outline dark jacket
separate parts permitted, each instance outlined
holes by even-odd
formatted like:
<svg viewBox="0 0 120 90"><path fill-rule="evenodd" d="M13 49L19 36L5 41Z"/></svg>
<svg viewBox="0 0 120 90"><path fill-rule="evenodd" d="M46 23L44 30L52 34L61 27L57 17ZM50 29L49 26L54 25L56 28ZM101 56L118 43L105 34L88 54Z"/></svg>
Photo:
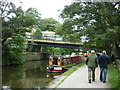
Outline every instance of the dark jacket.
<svg viewBox="0 0 120 90"><path fill-rule="evenodd" d="M101 68L104 67L102 68L107 68L109 63L110 58L109 57L108 55L104 54L102 54L99 58L99 64Z"/></svg>

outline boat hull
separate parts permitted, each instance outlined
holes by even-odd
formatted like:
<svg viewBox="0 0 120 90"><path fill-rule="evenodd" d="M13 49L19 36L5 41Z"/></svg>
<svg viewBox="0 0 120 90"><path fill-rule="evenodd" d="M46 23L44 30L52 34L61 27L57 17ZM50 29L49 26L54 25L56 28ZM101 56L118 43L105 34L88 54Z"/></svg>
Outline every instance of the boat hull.
<svg viewBox="0 0 120 90"><path fill-rule="evenodd" d="M48 73L62 73L64 71L60 70L47 70Z"/></svg>
<svg viewBox="0 0 120 90"><path fill-rule="evenodd" d="M67 71L67 69L63 67L57 66L55 66L51 65L53 66L48 66L47 68L47 72L52 73L62 73L66 71Z"/></svg>

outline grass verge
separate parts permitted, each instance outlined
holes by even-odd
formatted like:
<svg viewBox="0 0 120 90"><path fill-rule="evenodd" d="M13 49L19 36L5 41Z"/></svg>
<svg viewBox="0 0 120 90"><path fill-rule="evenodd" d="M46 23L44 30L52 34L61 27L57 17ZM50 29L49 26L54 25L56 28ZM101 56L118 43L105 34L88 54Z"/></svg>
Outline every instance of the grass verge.
<svg viewBox="0 0 120 90"><path fill-rule="evenodd" d="M62 74L63 75L68 76L75 71L80 67L86 63L84 62L80 62L82 63L77 64L79 65L71 64L67 67L68 69L68 71ZM68 68L68 67L69 67L70 68Z"/></svg>
<svg viewBox="0 0 120 90"><path fill-rule="evenodd" d="M54 88L57 88L67 77L75 71L80 67L86 63L84 61L78 64L79 65L71 64L68 66L67 65L68 70L69 71L67 71L61 75L67 76Z"/></svg>
<svg viewBox="0 0 120 90"><path fill-rule="evenodd" d="M113 64L110 64L108 68L108 82L110 83L111 87L112 88L116 88L114 89L119 90L120 88L119 84L120 86L120 70L119 72L116 66L115 68Z"/></svg>

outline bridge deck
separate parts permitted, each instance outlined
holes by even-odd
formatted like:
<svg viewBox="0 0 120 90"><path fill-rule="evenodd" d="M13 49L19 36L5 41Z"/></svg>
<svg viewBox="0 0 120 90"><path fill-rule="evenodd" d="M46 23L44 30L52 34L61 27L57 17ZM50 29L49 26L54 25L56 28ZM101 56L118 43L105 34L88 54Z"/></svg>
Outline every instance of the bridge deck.
<svg viewBox="0 0 120 90"><path fill-rule="evenodd" d="M40 42L53 43L64 44L68 44L79 45L83 45L83 43L73 43L64 41L60 41L50 40L41 40L29 39L25 39L28 41Z"/></svg>
<svg viewBox="0 0 120 90"><path fill-rule="evenodd" d="M83 43L72 43L67 41L63 41L49 40L42 40L30 39L26 39L27 42L28 40L29 45L32 41L33 42L37 45L46 46L61 47L74 48L79 48L83 47ZM10 40L11 40L11 38L7 38Z"/></svg>

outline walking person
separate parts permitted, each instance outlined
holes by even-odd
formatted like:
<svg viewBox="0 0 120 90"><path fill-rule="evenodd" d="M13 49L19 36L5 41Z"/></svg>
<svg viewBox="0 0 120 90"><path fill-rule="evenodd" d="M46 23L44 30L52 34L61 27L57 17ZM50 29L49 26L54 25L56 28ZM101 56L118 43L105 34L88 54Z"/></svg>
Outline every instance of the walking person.
<svg viewBox="0 0 120 90"><path fill-rule="evenodd" d="M86 60L86 64L88 67L88 80L90 84L92 79L92 81L95 81L95 69L98 65L97 60L98 59L96 55L94 50L91 50L91 54L89 55L88 56Z"/></svg>
<svg viewBox="0 0 120 90"><path fill-rule="evenodd" d="M110 58L109 57L106 53L106 51L103 51L101 57L100 55L98 62L99 60L100 70L100 81L104 83L106 83L107 74L107 70Z"/></svg>

